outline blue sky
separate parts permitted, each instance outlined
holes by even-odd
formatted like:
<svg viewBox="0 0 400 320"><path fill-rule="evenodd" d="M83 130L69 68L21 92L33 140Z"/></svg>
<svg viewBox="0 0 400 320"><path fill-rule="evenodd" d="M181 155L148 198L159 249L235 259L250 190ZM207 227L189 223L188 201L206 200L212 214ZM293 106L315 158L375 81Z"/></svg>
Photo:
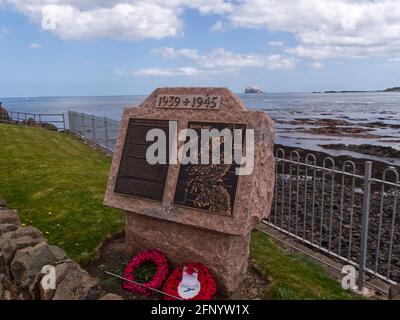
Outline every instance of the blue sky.
<svg viewBox="0 0 400 320"><path fill-rule="evenodd" d="M400 85L400 2L392 0L373 1L361 0L244 0L238 1L216 0L147 0L104 1L70 0L0 0L0 97L88 95L115 95L146 94L160 86L224 86L241 93L247 85L256 85L268 92L279 92L335 90L371 90Z"/></svg>

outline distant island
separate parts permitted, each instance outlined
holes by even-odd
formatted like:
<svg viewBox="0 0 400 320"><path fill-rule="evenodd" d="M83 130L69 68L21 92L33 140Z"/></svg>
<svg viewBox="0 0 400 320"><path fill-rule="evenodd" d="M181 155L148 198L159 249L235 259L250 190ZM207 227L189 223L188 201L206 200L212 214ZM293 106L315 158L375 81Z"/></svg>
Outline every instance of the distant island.
<svg viewBox="0 0 400 320"><path fill-rule="evenodd" d="M400 92L400 87L392 87L394 88L389 88L383 91L384 92Z"/></svg>
<svg viewBox="0 0 400 320"><path fill-rule="evenodd" d="M359 93L376 92L400 92L400 87L392 87L394 88L389 88L384 90L366 91L355 91L357 90L349 91L348 90L342 91L331 91L317 92L313 92L313 94L319 94L323 93L326 94L343 93Z"/></svg>
<svg viewBox="0 0 400 320"><path fill-rule="evenodd" d="M247 86L245 90L245 94L262 94L264 93L259 87L253 86Z"/></svg>
<svg viewBox="0 0 400 320"><path fill-rule="evenodd" d="M331 90L333 91L316 92L312 92L315 93L322 93L326 94L343 93L358 93L375 92L384 92L382 91L360 91L352 90L354 91L349 90L339 91L335 91Z"/></svg>

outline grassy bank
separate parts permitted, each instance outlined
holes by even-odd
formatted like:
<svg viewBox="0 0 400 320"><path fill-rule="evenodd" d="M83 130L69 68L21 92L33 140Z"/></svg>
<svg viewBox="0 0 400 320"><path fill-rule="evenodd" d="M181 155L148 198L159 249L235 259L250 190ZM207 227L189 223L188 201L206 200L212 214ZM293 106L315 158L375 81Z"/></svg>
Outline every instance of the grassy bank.
<svg viewBox="0 0 400 320"><path fill-rule="evenodd" d="M252 236L251 251L251 257L255 264L257 269L261 274L269 279L270 283L266 291L266 298L274 300L323 299L333 300L354 299L359 299L359 296L355 295L343 290L338 282L328 276L323 268L315 263L309 258L297 254L293 254L286 252L278 246L275 242L260 231L255 231Z"/></svg>
<svg viewBox="0 0 400 320"><path fill-rule="evenodd" d="M68 135L47 131L43 129L0 124L0 195L6 199L10 207L19 210L23 223L39 228L52 243L65 249L72 258L80 262L85 262L93 258L93 251L108 235L122 230L124 218L122 212L104 207L102 203L111 159L94 150ZM327 276L321 268L305 258L282 251L275 243L260 232L255 232L252 239L251 256L261 274L268 279L269 284L265 294L267 299L349 299L354 297L341 289L339 284Z"/></svg>
<svg viewBox="0 0 400 320"><path fill-rule="evenodd" d="M72 258L80 262L84 262L91 258L94 250L105 238L109 234L122 230L124 218L122 212L104 207L102 203L111 159L88 147L72 137L65 134L48 131L43 129L0 124L0 195L7 200L9 207L18 209L23 223L27 225L32 225L41 230L52 244L57 245L65 249Z"/></svg>

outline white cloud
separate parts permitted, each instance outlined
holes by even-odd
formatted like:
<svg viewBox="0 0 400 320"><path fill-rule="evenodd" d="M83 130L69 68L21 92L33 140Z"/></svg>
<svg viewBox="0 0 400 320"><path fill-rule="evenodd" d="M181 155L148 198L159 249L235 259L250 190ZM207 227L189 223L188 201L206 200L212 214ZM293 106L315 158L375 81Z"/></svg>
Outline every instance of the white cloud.
<svg viewBox="0 0 400 320"><path fill-rule="evenodd" d="M42 48L42 45L41 45L37 43L32 43L28 46L32 49L38 49Z"/></svg>
<svg viewBox="0 0 400 320"><path fill-rule="evenodd" d="M105 38L129 40L152 39L159 39L167 37L177 37L183 35L184 19L184 12L193 9L204 15L213 14L221 17L217 23L211 27L211 31L225 31L230 28L254 28L274 32L282 32L292 34L299 44L286 50L286 54L308 59L319 60L345 57L356 58L375 56L391 57L400 51L400 9L399 0L228 0L79 0L0 0L0 4L9 6L28 16L45 30L53 33L63 39L75 40ZM281 41L271 41L270 46L281 46Z"/></svg>
<svg viewBox="0 0 400 320"><path fill-rule="evenodd" d="M42 27L51 31L63 39L70 39L75 40L101 38L110 38L128 40L135 40L147 38L156 39L160 39L166 37L178 36L181 31L181 23L173 10L169 8L163 8L154 4L142 2L134 5L125 3L117 4L115 6L107 8L97 8L85 11L70 5L47 5L42 8Z"/></svg>
<svg viewBox="0 0 400 320"><path fill-rule="evenodd" d="M389 63L390 62L400 63L400 57L396 57L388 59Z"/></svg>
<svg viewBox="0 0 400 320"><path fill-rule="evenodd" d="M316 69L320 69L324 68L324 64L318 61L314 62L311 64L311 67Z"/></svg>
<svg viewBox="0 0 400 320"><path fill-rule="evenodd" d="M260 68L272 70L279 69L289 69L294 67L296 62L294 58L279 55L279 54L270 55L248 54L241 54L228 51L223 48L217 48L208 53L202 54L194 49L176 49L168 47L152 50L152 54L159 54L168 59L183 59L187 62L191 62L193 66L178 68L153 68L137 70L130 70L120 69L116 70L116 74L121 75L159 76L200 76L214 74L230 73L235 74L239 73L242 69L256 68Z"/></svg>
<svg viewBox="0 0 400 320"><path fill-rule="evenodd" d="M117 69L115 72L118 75L122 75L127 76L131 75L136 76L152 77L156 76L160 77L164 77L187 76L195 76L201 74L202 72L201 70L191 67L182 67L178 68L151 68L136 70Z"/></svg>
<svg viewBox="0 0 400 320"><path fill-rule="evenodd" d="M284 44L284 41L272 41L268 42L268 44L269 46L278 47L284 46L285 42Z"/></svg>
<svg viewBox="0 0 400 320"><path fill-rule="evenodd" d="M224 32L230 29L230 28L229 24L225 23L222 21L217 21L210 29L210 31L215 32Z"/></svg>
<svg viewBox="0 0 400 320"><path fill-rule="evenodd" d="M125 40L158 39L169 37L175 37L183 34L181 17L185 9L196 9L202 14L223 14L231 10L231 4L222 0L111 0L107 1L101 0L3 0L3 3L30 17L39 24L45 30L50 31L62 39L77 40L104 38L120 39Z"/></svg>
<svg viewBox="0 0 400 320"><path fill-rule="evenodd" d="M399 0L286 0L246 0L235 3L234 10L230 11L222 21L224 25L230 24L231 28L253 28L264 29L274 32L285 32L292 33L300 43L297 47L292 48L289 52L298 56L317 60L340 57L348 57L352 58L390 55L400 50L400 7Z"/></svg>
<svg viewBox="0 0 400 320"><path fill-rule="evenodd" d="M185 58L191 60L199 66L206 69L214 69L237 70L245 68L259 67L269 69L290 69L295 65L295 61L293 58L276 54L272 55L250 54L235 53L222 48L215 49L208 53L201 54L195 49L177 49L167 47L166 47L152 51L162 55L167 58L175 59L178 58Z"/></svg>
<svg viewBox="0 0 400 320"><path fill-rule="evenodd" d="M197 49L182 49L176 50L173 48L168 47L164 47L162 48L153 50L152 53L155 54L160 54L164 57L172 59L179 58L184 57L182 58L187 58L196 60L200 58L200 54L199 56Z"/></svg>

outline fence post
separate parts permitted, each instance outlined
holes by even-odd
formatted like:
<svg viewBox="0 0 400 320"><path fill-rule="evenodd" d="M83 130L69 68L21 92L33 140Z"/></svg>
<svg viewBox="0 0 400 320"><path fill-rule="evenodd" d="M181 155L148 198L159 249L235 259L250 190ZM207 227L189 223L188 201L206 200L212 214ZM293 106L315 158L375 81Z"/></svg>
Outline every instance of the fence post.
<svg viewBox="0 0 400 320"><path fill-rule="evenodd" d="M363 291L365 279L365 274L367 255L368 233L369 215L370 207L371 189L372 167L372 162L370 161L365 162L364 185L364 193L363 200L361 234L360 252L359 263L359 270L358 289L361 293Z"/></svg>
<svg viewBox="0 0 400 320"><path fill-rule="evenodd" d="M95 125L95 117L96 116L92 115L92 129L93 141L96 142L96 134L95 130L96 132Z"/></svg>
<svg viewBox="0 0 400 320"><path fill-rule="evenodd" d="M73 130L72 118L72 114L70 110L67 111L68 120L69 134L72 134Z"/></svg>
<svg viewBox="0 0 400 320"><path fill-rule="evenodd" d="M63 131L65 134L66 128L66 120L64 112L62 113L63 125Z"/></svg>
<svg viewBox="0 0 400 320"><path fill-rule="evenodd" d="M105 134L105 144L108 150L109 147L108 140L108 126L107 119L108 118L104 117Z"/></svg>
<svg viewBox="0 0 400 320"><path fill-rule="evenodd" d="M82 136L85 137L86 137L85 126L84 122L85 118L85 117L84 113L81 113L82 119Z"/></svg>

